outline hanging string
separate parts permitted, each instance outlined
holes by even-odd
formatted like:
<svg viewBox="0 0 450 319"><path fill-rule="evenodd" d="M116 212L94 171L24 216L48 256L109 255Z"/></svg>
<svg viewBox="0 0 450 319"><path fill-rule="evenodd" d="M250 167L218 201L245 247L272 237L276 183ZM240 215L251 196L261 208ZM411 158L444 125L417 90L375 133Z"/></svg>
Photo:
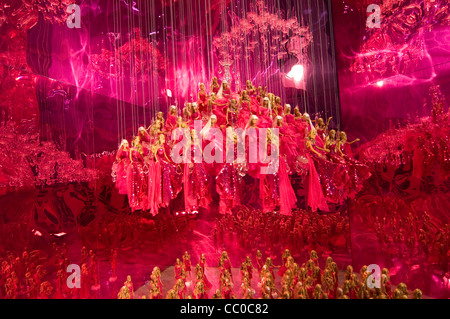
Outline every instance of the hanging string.
<svg viewBox="0 0 450 319"><path fill-rule="evenodd" d="M324 113L323 115L326 121L328 117L328 109L325 82L324 65L323 58L326 53L327 46L323 43L322 38L322 32L318 32L319 36L319 44L320 42L319 48L320 52L319 56L321 69L322 80L323 98L324 103L323 103L322 107L324 107ZM321 29L321 20L320 13L323 12L323 8L320 7L320 3L316 1L317 7L318 5L317 14L317 28Z"/></svg>

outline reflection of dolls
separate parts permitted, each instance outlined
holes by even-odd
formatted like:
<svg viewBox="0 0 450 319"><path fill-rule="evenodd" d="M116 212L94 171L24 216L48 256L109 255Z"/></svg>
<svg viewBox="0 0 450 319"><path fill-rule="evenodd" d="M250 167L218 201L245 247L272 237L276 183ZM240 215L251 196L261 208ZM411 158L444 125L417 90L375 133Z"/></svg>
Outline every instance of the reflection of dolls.
<svg viewBox="0 0 450 319"><path fill-rule="evenodd" d="M64 273L62 269L60 269L59 271L58 269L56 276L57 276L56 281L55 293L53 297L53 299L63 299L64 297L64 289L65 285L67 287L65 278Z"/></svg>
<svg viewBox="0 0 450 319"><path fill-rule="evenodd" d="M413 291L412 298L413 299L422 299L422 291L420 289L416 289Z"/></svg>
<svg viewBox="0 0 450 319"><path fill-rule="evenodd" d="M318 256L317 252L314 250L313 249L310 253L310 259L313 260L316 267L319 267Z"/></svg>
<svg viewBox="0 0 450 319"><path fill-rule="evenodd" d="M95 253L93 253L90 260L90 266L89 264L90 270L91 279L93 283L92 290L96 290L100 289L100 285L98 269L98 265L97 258Z"/></svg>
<svg viewBox="0 0 450 319"><path fill-rule="evenodd" d="M257 268L258 272L260 272L263 265L262 254L260 250L257 250L256 254Z"/></svg>
<svg viewBox="0 0 450 319"><path fill-rule="evenodd" d="M48 281L44 281L40 286L40 299L49 299L51 294L52 294L53 290L53 288L50 282Z"/></svg>
<svg viewBox="0 0 450 319"><path fill-rule="evenodd" d="M322 286L319 284L318 283L315 287L313 295L313 299L328 299L328 298L327 294L322 291Z"/></svg>
<svg viewBox="0 0 450 319"><path fill-rule="evenodd" d="M28 299L36 299L38 296L38 290L39 288L33 276L32 276L31 272L27 272L25 275L26 280L25 278L26 289L28 297Z"/></svg>
<svg viewBox="0 0 450 319"><path fill-rule="evenodd" d="M193 293L193 299L206 299L206 296L204 284L202 280L199 280L195 285L195 287Z"/></svg>
<svg viewBox="0 0 450 319"><path fill-rule="evenodd" d="M184 280L180 278L181 279L176 280L176 286L179 300L180 299L185 299L186 293L186 285Z"/></svg>
<svg viewBox="0 0 450 319"><path fill-rule="evenodd" d="M208 291L212 288L212 284L211 284L206 276L205 269L206 271L206 258L204 254L202 254L200 260L199 266L201 267L202 274L205 287L205 290Z"/></svg>
<svg viewBox="0 0 450 319"><path fill-rule="evenodd" d="M117 296L117 299L131 299L131 297L128 286L127 285L123 285L125 286L122 286Z"/></svg>
<svg viewBox="0 0 450 319"><path fill-rule="evenodd" d="M127 279L124 283L124 287L125 285L128 289L130 297L129 299L133 299L134 289L131 277L129 274L127 277Z"/></svg>
<svg viewBox="0 0 450 319"><path fill-rule="evenodd" d="M87 299L89 298L89 294L90 274L89 269L87 265L88 264L82 264L81 267L81 276L80 281L81 285L80 296L81 299Z"/></svg>
<svg viewBox="0 0 450 319"><path fill-rule="evenodd" d="M176 261L174 269L175 271L175 280L177 280L182 279L184 282L186 278L184 266L182 262L181 262L179 258L177 258Z"/></svg>
<svg viewBox="0 0 450 319"><path fill-rule="evenodd" d="M220 259L222 262L222 263L224 270L227 270L231 278L233 278L232 275L231 268L232 268L230 260L226 251L223 251L221 255Z"/></svg>
<svg viewBox="0 0 450 319"><path fill-rule="evenodd" d="M232 289L233 286L229 278L226 278L223 285L222 290L222 295L223 299L232 299L233 290Z"/></svg>
<svg viewBox="0 0 450 319"><path fill-rule="evenodd" d="M154 267L151 275L151 282L158 287L160 292L162 292L162 291L161 272L159 267L155 266L157 267ZM162 295L161 296L162 298Z"/></svg>
<svg viewBox="0 0 450 319"><path fill-rule="evenodd" d="M6 299L16 299L17 295L17 287L12 278L7 278L5 285Z"/></svg>
<svg viewBox="0 0 450 319"><path fill-rule="evenodd" d="M177 288L176 290L176 286L172 289L171 289L167 292L166 299L180 299L178 293Z"/></svg>
<svg viewBox="0 0 450 319"><path fill-rule="evenodd" d="M114 282L117 278L116 270L117 264L117 250L115 249L111 249L110 263L111 265L111 276L109 279L110 282Z"/></svg>
<svg viewBox="0 0 450 319"><path fill-rule="evenodd" d="M81 250L81 264L86 263L88 262L89 254L87 249L84 245Z"/></svg>
<svg viewBox="0 0 450 319"><path fill-rule="evenodd" d="M248 255L246 258L246 259L245 263L247 272L248 272L249 278L251 283L252 277L252 276L254 268L252 264L251 259Z"/></svg>
<svg viewBox="0 0 450 319"><path fill-rule="evenodd" d="M184 255L182 257L184 265L185 271L189 278L190 280L191 274L191 263L190 256L188 252L189 251L185 251Z"/></svg>

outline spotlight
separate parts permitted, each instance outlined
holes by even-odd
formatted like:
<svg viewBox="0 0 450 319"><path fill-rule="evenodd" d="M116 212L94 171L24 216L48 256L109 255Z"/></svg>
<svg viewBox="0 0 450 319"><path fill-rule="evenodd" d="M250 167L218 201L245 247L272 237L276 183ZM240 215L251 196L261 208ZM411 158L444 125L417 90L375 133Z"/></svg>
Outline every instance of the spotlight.
<svg viewBox="0 0 450 319"><path fill-rule="evenodd" d="M293 79L294 79L295 82L299 82L303 79L304 75L304 69L303 65L300 65L298 64L293 66L287 76Z"/></svg>
<svg viewBox="0 0 450 319"><path fill-rule="evenodd" d="M193 211L192 214L198 214L198 211Z"/></svg>
<svg viewBox="0 0 450 319"><path fill-rule="evenodd" d="M172 97L172 93L170 89L167 89L167 95L168 97Z"/></svg>
<svg viewBox="0 0 450 319"><path fill-rule="evenodd" d="M176 212L175 215L178 216L179 214L179 212Z"/></svg>
<svg viewBox="0 0 450 319"><path fill-rule="evenodd" d="M184 211L180 214L185 215L187 213Z"/></svg>
<svg viewBox="0 0 450 319"><path fill-rule="evenodd" d="M384 83L384 82L382 79L381 81L379 81L375 84L379 87L383 87Z"/></svg>
<svg viewBox="0 0 450 319"><path fill-rule="evenodd" d="M67 234L68 233L62 232L53 234L51 234L57 237L61 237Z"/></svg>
<svg viewBox="0 0 450 319"><path fill-rule="evenodd" d="M37 236L42 237L42 233L37 230L33 229L32 231L33 235Z"/></svg>

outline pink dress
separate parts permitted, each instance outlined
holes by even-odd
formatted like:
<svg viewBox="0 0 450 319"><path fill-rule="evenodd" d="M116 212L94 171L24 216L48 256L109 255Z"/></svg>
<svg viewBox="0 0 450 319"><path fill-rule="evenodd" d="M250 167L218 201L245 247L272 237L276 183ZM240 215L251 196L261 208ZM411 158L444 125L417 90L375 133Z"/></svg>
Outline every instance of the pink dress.
<svg viewBox="0 0 450 319"><path fill-rule="evenodd" d="M316 145L321 148L324 148L325 145L323 137L324 131L325 130L319 129L317 130L317 134L315 138L316 142Z"/></svg>
<svg viewBox="0 0 450 319"><path fill-rule="evenodd" d="M147 183L144 171L144 163L143 159L141 155L135 148L131 148L131 154L133 162L128 166L127 173L127 191L129 204L132 210L133 211L147 208Z"/></svg>
<svg viewBox="0 0 450 319"><path fill-rule="evenodd" d="M260 174L260 196L262 203L263 211L274 211L278 205L280 209L280 214L290 216L292 209L295 209L297 200L296 195L293 189L287 173L287 166L284 157L280 155L279 160L279 164L278 171L274 174Z"/></svg>
<svg viewBox="0 0 450 319"><path fill-rule="evenodd" d="M274 108L272 109L277 112L277 115L282 116L283 116L283 106L280 104L275 104Z"/></svg>
<svg viewBox="0 0 450 319"><path fill-rule="evenodd" d="M294 115L292 114L288 114L284 115L284 116L286 123L288 123L290 125L294 124Z"/></svg>
<svg viewBox="0 0 450 319"><path fill-rule="evenodd" d="M235 128L238 126L238 111L236 110L229 109L228 112L228 124Z"/></svg>
<svg viewBox="0 0 450 319"><path fill-rule="evenodd" d="M304 139L302 135L297 133L294 129L288 126L288 124L283 124L282 126L278 127L280 135L280 152L282 155L286 155L286 159L287 161L288 167L292 167L299 153L298 147Z"/></svg>
<svg viewBox="0 0 450 319"><path fill-rule="evenodd" d="M175 265L174 269L175 271L175 280L177 281L178 279L182 279L184 281L185 278L183 277L182 272L182 267L184 266L180 265Z"/></svg>
<svg viewBox="0 0 450 319"><path fill-rule="evenodd" d="M259 178L260 176L260 165L261 163L259 155L258 136L258 131L256 127L256 134L251 134L250 128L246 131L248 132L245 137L245 152L246 160L248 168L247 174L252 177L255 178ZM255 152L256 150L256 156L252 159L250 155L250 145Z"/></svg>
<svg viewBox="0 0 450 319"><path fill-rule="evenodd" d="M176 198L182 189L182 182L181 172L177 173L177 166L171 162L168 161L165 155L164 145L159 147L156 154L158 161L153 161L153 168L149 170L149 204L152 215L157 215L159 207L169 207L170 201Z"/></svg>
<svg viewBox="0 0 450 319"><path fill-rule="evenodd" d="M216 85L212 85L212 92L216 94L217 94L220 88L220 85L218 84Z"/></svg>
<svg viewBox="0 0 450 319"><path fill-rule="evenodd" d="M210 128L203 136L203 140L202 145L204 151L207 146L209 150L208 152L208 156L211 154L214 158L212 163L208 163L203 158L203 163L208 174L216 177L222 168L224 160L223 147L223 143L220 143L220 140L215 137L212 130ZM222 151L222 158L221 163L218 158L217 161L215 159L216 151L219 156ZM222 136L224 136L224 132L222 132ZM225 139L225 137L222 138Z"/></svg>
<svg viewBox="0 0 450 319"><path fill-rule="evenodd" d="M252 97L250 103L250 109L251 113L256 115L259 116L260 114L260 103L259 103L257 98L256 97Z"/></svg>
<svg viewBox="0 0 450 319"><path fill-rule="evenodd" d="M368 166L359 162L348 155L349 151L344 149L349 147L351 155L351 149L349 144L345 143L342 151L344 154L343 159L347 169L348 178L347 182L345 186L345 193L346 197L353 198L362 190L363 186L363 182L369 178L372 174ZM336 151L333 152L336 153ZM338 154L335 155L338 156Z"/></svg>
<svg viewBox="0 0 450 319"><path fill-rule="evenodd" d="M202 115L207 114L209 110L208 109L208 105L207 96L206 92L203 92L199 91L198 95L198 99L197 103L199 107L199 110Z"/></svg>
<svg viewBox="0 0 450 319"><path fill-rule="evenodd" d="M322 186L323 192L326 198L327 202L338 204L342 204L345 200L347 196L345 189L347 183L349 178L348 171L348 167L340 163L335 163L330 161L322 157L318 157L315 153L311 156L315 162L317 171L319 175ZM323 155L326 153L316 148L316 150ZM313 147L317 144L317 139L314 141L312 141Z"/></svg>
<svg viewBox="0 0 450 319"><path fill-rule="evenodd" d="M217 119L217 126L219 126L219 127L223 125L224 127L226 124L226 112L225 113L224 110L224 106L220 106L215 103L213 105L213 114L216 115ZM226 107L225 106L225 111L226 111Z"/></svg>
<svg viewBox="0 0 450 319"><path fill-rule="evenodd" d="M249 100L242 100L241 105L239 112L238 127L244 128L248 122L250 117L252 114L249 108L250 102Z"/></svg>
<svg viewBox="0 0 450 319"><path fill-rule="evenodd" d="M115 185L118 190L120 195L121 194L126 195L127 193L127 173L128 167L130 163L129 154L129 150L124 150L122 147L118 152L117 156L119 160L116 164L115 167L115 181L116 179Z"/></svg>
<svg viewBox="0 0 450 319"><path fill-rule="evenodd" d="M305 184L306 198L307 206L311 208L314 213L319 209L328 212L329 210L327 202L323 192L322 187L319 176L315 167L315 164L310 150L308 149L305 153L305 157L307 158L308 172L308 176L305 180Z"/></svg>
<svg viewBox="0 0 450 319"><path fill-rule="evenodd" d="M271 128L272 126L272 119L271 114L269 109L264 107L260 107L261 115L258 115L259 118L258 125L263 128Z"/></svg>
<svg viewBox="0 0 450 319"><path fill-rule="evenodd" d="M172 132L172 130L176 128L177 120L178 116L176 114L174 115L168 114L167 119L165 125L165 127L166 131L171 132Z"/></svg>
<svg viewBox="0 0 450 319"><path fill-rule="evenodd" d="M184 192L185 210L190 211L198 209L199 207L208 208L211 201L211 197L210 193L207 173L205 168L203 162L199 163L195 163L194 158L195 153L200 152L199 145L191 145L191 163L186 163L184 166L184 174L183 178L184 182Z"/></svg>
<svg viewBox="0 0 450 319"><path fill-rule="evenodd" d="M235 207L240 205L241 200L241 196L243 189L243 182L242 177L239 173L238 169L240 164L230 163L226 163L226 160L222 168L218 174L216 178L216 190L220 197L219 210L220 214L224 214L230 211ZM234 150L230 148L229 152L233 152Z"/></svg>
<svg viewBox="0 0 450 319"><path fill-rule="evenodd" d="M202 120L202 117L199 111L196 111L191 114L189 125L191 129L194 129L195 122L193 121Z"/></svg>
<svg viewBox="0 0 450 319"><path fill-rule="evenodd" d="M204 285L205 285L206 290L208 290L212 288L212 285L207 278L205 272L205 262L202 260L200 260L200 265L202 269Z"/></svg>

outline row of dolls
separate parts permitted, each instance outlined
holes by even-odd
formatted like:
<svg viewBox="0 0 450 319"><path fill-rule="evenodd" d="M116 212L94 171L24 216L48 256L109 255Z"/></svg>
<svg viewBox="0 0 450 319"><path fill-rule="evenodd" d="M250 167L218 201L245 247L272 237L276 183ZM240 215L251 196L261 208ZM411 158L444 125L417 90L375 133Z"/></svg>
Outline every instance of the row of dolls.
<svg viewBox="0 0 450 319"><path fill-rule="evenodd" d="M278 214L267 214L257 210L245 207L241 207L236 210L236 214L230 215L224 215L219 219L216 220L216 225L214 233L216 244L220 247L232 247L237 246L245 250L257 247L266 251L277 251L279 246L288 248L295 254L303 254L312 247L320 253L325 252L336 252L347 251L350 244L349 222L348 217L337 214L312 214L305 210L294 209L292 216L281 216Z"/></svg>
<svg viewBox="0 0 450 319"><path fill-rule="evenodd" d="M283 109L279 98L275 97L275 107L271 107L271 98L266 96L262 99L261 108L254 108L254 104L259 106L258 97L247 98L249 89L242 91L238 102L230 93L227 97L223 92L230 92L224 81L216 96L209 95L209 103L213 99L212 108L204 108L198 103L187 105L183 110L184 117L178 115L177 107L172 106L165 121L162 111L158 113L152 125L147 129L141 127L130 148L127 140L123 141L117 154L117 160L113 169L117 187L122 194L127 194L132 209L148 209L155 215L160 207L167 207L183 188L186 211L200 207L207 207L211 201L210 180L216 179L216 189L220 196L220 205L225 211L240 204L243 186L243 176L248 175L255 180L251 185L255 194L259 194L257 201L264 211L270 211L279 206L281 214L289 215L291 210L296 207L296 196L290 180L290 175L296 173L303 176L308 206L314 211L329 211L328 203L341 204L345 198L355 196L362 187L362 182L370 176L368 168L351 157L349 145L357 140L348 143L345 132L340 132L338 138L335 130L327 131L331 118L325 123L323 119L318 118L314 127L308 114L301 114L297 106L292 115L290 105L286 104ZM206 146L213 146L213 153L219 150L223 153L223 162L230 156L236 159L240 140L245 142L245 158L244 162L221 163L196 162L182 165L173 162L173 147L183 139L189 142L184 144L181 152L194 158L196 154L202 154ZM268 165L260 154L255 164L249 161L249 145L256 145L260 142L258 135L246 134L252 129L265 129L266 145L274 144L280 146L274 150L279 157L279 169L273 174L261 174L261 170ZM216 138L217 129L224 134L222 140ZM234 140L234 147L226 147L227 140ZM195 125L196 120L200 121L202 127L200 131ZM175 129L182 129L182 134L174 134ZM273 134L273 129L278 129L278 134ZM269 148L267 156L275 149ZM242 128L243 132L238 133L237 128ZM173 135L179 139L172 139Z"/></svg>
<svg viewBox="0 0 450 319"><path fill-rule="evenodd" d="M200 262L196 265L195 269L191 269L190 255L186 251L181 260L177 258L175 265L175 284L165 295L165 299L206 299L210 297L214 299L232 299L236 298L249 299L383 299L422 299L422 293L419 289L409 292L405 283L400 283L394 290L390 281L388 269L384 268L380 277L380 286L372 288L368 284L370 273L367 266L362 267L359 274L355 273L351 264L346 267L342 284L339 283L339 269L332 257L327 256L323 270L319 265L319 258L316 251L311 250L309 260L301 265L297 264L287 248L282 254L282 264L278 266L274 265L271 257L267 257L264 262L262 253L258 250L256 254L256 268L252 263L250 256L246 257L242 263L239 271L241 279L240 289L236 289L230 260L226 251L220 255L218 267L219 275L218 287L211 296L213 286L206 276L206 265L205 254L201 255ZM155 267L152 272L149 283L149 293L141 298L158 299L164 299L160 268ZM118 299L133 299L133 286L129 275L118 295ZM254 286L254 273L259 274L257 286ZM275 281L277 277L281 278L281 286L276 285ZM190 294L187 287L192 283L192 294ZM195 275L190 278L193 270Z"/></svg>

